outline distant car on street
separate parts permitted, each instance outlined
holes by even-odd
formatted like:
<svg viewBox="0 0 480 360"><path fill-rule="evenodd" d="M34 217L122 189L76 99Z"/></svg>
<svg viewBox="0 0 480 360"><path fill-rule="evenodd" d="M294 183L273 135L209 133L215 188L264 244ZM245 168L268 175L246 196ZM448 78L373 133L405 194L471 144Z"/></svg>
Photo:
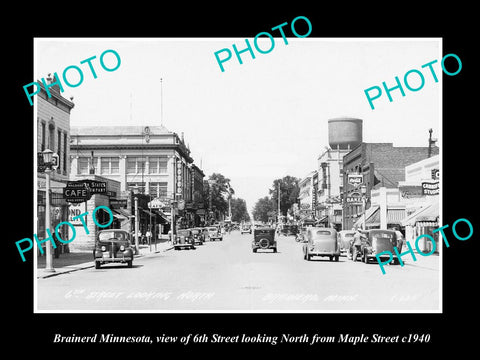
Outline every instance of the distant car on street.
<svg viewBox="0 0 480 360"><path fill-rule="evenodd" d="M93 253L95 265L95 269L99 269L103 264L112 263L126 263L129 268L131 268L134 256L134 250L132 246L131 237L130 233L124 230L118 229L110 229L108 230L102 230L98 232L95 242L95 247Z"/></svg>
<svg viewBox="0 0 480 360"><path fill-rule="evenodd" d="M241 230L240 229L241 234L247 233L251 234L252 232L252 230L251 225L242 225Z"/></svg>
<svg viewBox="0 0 480 360"><path fill-rule="evenodd" d="M275 229L268 227L259 227L254 229L254 238L252 242L252 248L254 253L256 253L258 249L266 250L267 249L272 249L276 254L277 250L277 243L275 239Z"/></svg>
<svg viewBox="0 0 480 360"><path fill-rule="evenodd" d="M223 240L223 237L218 227L208 227L209 240L212 241L214 241L218 239L221 241Z"/></svg>
<svg viewBox="0 0 480 360"><path fill-rule="evenodd" d="M203 245L205 238L204 240L203 230L200 228L193 228L191 229L194 241L194 245Z"/></svg>
<svg viewBox="0 0 480 360"><path fill-rule="evenodd" d="M339 260L340 252L340 248L338 243L337 234L336 230L331 228L313 227L309 227L306 234L307 242L303 244L303 249L304 259L310 261L312 256L316 256L329 257L331 262L334 258L336 262Z"/></svg>
<svg viewBox="0 0 480 360"><path fill-rule="evenodd" d="M284 224L280 231L282 235L286 236L293 235L297 235L299 231L298 228L298 226L293 224Z"/></svg>
<svg viewBox="0 0 480 360"><path fill-rule="evenodd" d="M189 249L195 249L194 242L194 237L192 232L191 229L179 229L181 230L177 230L177 234L175 236L173 240L173 245L175 250L178 250L186 248Z"/></svg>
<svg viewBox="0 0 480 360"><path fill-rule="evenodd" d="M337 233L338 239L340 244L340 248L341 252L348 252L350 245L351 240L353 240L353 236L355 235L355 231L353 230L342 230Z"/></svg>

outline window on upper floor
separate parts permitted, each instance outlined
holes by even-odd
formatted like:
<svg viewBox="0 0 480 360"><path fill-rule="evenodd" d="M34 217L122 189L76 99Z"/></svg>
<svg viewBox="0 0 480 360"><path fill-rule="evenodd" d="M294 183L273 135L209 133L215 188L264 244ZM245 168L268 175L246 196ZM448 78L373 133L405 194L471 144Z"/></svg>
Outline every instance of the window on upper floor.
<svg viewBox="0 0 480 360"><path fill-rule="evenodd" d="M117 157L101 157L101 174L119 174L119 158Z"/></svg>
<svg viewBox="0 0 480 360"><path fill-rule="evenodd" d="M97 173L97 164L98 158L94 157L93 160L93 165L92 162L92 158L90 157L79 157L77 161L77 174L90 174L90 168L94 168L95 169L95 173Z"/></svg>
<svg viewBox="0 0 480 360"><path fill-rule="evenodd" d="M167 173L168 158L165 156L161 157L149 157L149 174L160 174Z"/></svg>
<svg viewBox="0 0 480 360"><path fill-rule="evenodd" d="M145 158L141 157L127 157L126 164L126 170L127 174L136 174L143 173L145 169Z"/></svg>

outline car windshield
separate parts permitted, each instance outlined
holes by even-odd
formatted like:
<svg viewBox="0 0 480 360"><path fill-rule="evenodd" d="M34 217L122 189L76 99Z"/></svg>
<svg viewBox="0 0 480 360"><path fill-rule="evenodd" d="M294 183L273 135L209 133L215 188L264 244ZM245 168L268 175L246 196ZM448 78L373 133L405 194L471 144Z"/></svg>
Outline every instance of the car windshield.
<svg viewBox="0 0 480 360"><path fill-rule="evenodd" d="M212 227L207 230L211 231L217 231L217 228L213 227Z"/></svg>
<svg viewBox="0 0 480 360"><path fill-rule="evenodd" d="M99 237L98 237L100 241L113 241L111 240L126 241L127 239L127 234L123 232L107 231L108 232L103 232L99 233Z"/></svg>
<svg viewBox="0 0 480 360"><path fill-rule="evenodd" d="M193 229L191 230L193 234L197 234L201 231L197 229Z"/></svg>
<svg viewBox="0 0 480 360"><path fill-rule="evenodd" d="M331 232L328 230L319 230L314 233L317 235L321 235L319 236L327 235L331 235Z"/></svg>
<svg viewBox="0 0 480 360"><path fill-rule="evenodd" d="M353 237L354 235L354 233L345 233L344 236L347 237Z"/></svg>

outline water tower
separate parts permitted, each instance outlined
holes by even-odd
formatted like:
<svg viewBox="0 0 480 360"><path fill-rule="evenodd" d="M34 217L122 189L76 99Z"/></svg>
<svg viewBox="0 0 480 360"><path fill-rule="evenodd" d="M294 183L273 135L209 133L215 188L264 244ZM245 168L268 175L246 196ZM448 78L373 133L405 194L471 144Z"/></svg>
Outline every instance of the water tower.
<svg viewBox="0 0 480 360"><path fill-rule="evenodd" d="M331 149L338 150L349 150L354 148L358 145L362 143L363 139L362 134L362 130L363 120L355 118L347 117L340 117L328 120L329 142Z"/></svg>

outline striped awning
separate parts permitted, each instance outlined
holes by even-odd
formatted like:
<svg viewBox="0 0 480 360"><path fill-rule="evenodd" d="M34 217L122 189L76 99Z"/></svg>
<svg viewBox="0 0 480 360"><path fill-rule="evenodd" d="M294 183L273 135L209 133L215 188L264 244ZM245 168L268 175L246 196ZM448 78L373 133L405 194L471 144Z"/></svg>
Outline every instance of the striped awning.
<svg viewBox="0 0 480 360"><path fill-rule="evenodd" d="M439 216L439 202L435 202L423 207L422 207L413 213L409 216L403 219L402 224L404 226L414 226L418 222L438 222Z"/></svg>
<svg viewBox="0 0 480 360"><path fill-rule="evenodd" d="M366 216L366 218L365 222L366 226L372 226L379 225L380 223L379 205L374 205L367 209L365 213L361 215L359 219L354 223L354 227L360 227L362 226L364 217Z"/></svg>
<svg viewBox="0 0 480 360"><path fill-rule="evenodd" d="M403 219L404 219L406 214L406 210L404 209L387 209L387 223L390 224L401 224Z"/></svg>
<svg viewBox="0 0 480 360"><path fill-rule="evenodd" d="M376 205L369 208L366 212L366 219L365 223L366 227L373 227L380 226L380 207ZM389 209L387 205L387 224L398 224L400 225L405 217L406 212L405 209L390 208ZM360 227L363 223L364 214L357 221L354 225L356 227Z"/></svg>

